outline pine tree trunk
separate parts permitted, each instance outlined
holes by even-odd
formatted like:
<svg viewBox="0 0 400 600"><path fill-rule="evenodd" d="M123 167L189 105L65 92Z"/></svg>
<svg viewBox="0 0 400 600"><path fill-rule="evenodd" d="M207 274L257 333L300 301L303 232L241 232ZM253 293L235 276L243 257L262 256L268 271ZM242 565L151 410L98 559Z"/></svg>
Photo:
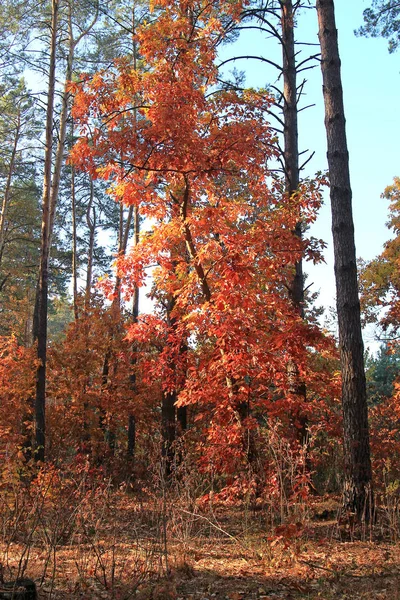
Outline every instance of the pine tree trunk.
<svg viewBox="0 0 400 600"><path fill-rule="evenodd" d="M134 415L130 414L128 418L128 441L127 448L128 456L134 459L136 446L136 420ZM139 243L140 233L140 221L139 208L135 205L134 212L134 243L135 247ZM133 323L137 323L139 315L139 288L136 284L134 291L133 304ZM131 360L132 371L130 378L131 389L135 392L136 390L136 374L135 372L137 360L135 356ZM132 348L133 352L136 348Z"/></svg>
<svg viewBox="0 0 400 600"><path fill-rule="evenodd" d="M128 422L127 447L128 456L133 459L135 458L136 444L136 419L134 415L130 414L128 418Z"/></svg>
<svg viewBox="0 0 400 600"><path fill-rule="evenodd" d="M136 417L132 412L128 417L128 429L127 452L133 463L135 459L136 445ZM133 66L134 70L137 71L137 55L136 30L136 18L135 3L133 3L132 10L132 44ZM139 244L140 236L140 218L139 207L135 205L133 214L134 224L134 239L133 241L135 246ZM133 323L137 323L139 315L139 288L136 284L134 291L133 304ZM132 371L130 377L130 381L131 389L136 393L136 369L137 359L134 354L131 361ZM137 111L135 109L134 113L135 135L136 133ZM135 349L133 346L132 350L134 353ZM128 236L128 228L126 232ZM127 246L127 241L125 247Z"/></svg>
<svg viewBox="0 0 400 600"><path fill-rule="evenodd" d="M93 205L94 197L94 185L92 180L90 180L90 196L86 214L86 220L89 231L89 241L87 265L85 296L85 311L89 311L91 296L92 277L93 267L93 261L95 240L96 220L96 211ZM92 210L92 216L90 215Z"/></svg>
<svg viewBox="0 0 400 600"><path fill-rule="evenodd" d="M281 1L282 56L283 93L284 149L285 191L290 198L298 189L300 177L298 139L297 71L294 31L294 17L293 4L291 0ZM307 446L308 438L308 422L301 405L305 403L307 394L305 382L300 379L298 368L294 360L290 360L288 366L289 391L298 398L300 406L297 414L293 416L295 421L299 421L300 427L298 434L299 443L303 447ZM304 317L304 284L302 258L295 263L294 275L289 290L291 300L295 309L302 318ZM302 240L302 222L297 222L294 232L298 238Z"/></svg>
<svg viewBox="0 0 400 600"><path fill-rule="evenodd" d="M62 167L65 159L66 133L67 123L70 112L70 104L71 94L69 90L69 86L72 79L75 56L75 51L80 42L91 30L97 21L99 12L97 7L95 10L92 22L86 28L81 30L77 37L74 36L74 27L73 23L74 19L73 11L74 5L74 0L67 1L67 17L68 43L66 67L64 79L64 88L61 97L61 109L59 121L58 142L55 154L54 167L52 179L51 198L49 222L49 249L50 251L56 211L58 201Z"/></svg>
<svg viewBox="0 0 400 600"><path fill-rule="evenodd" d="M78 305L78 280L77 257L77 231L76 208L75 181L75 169L72 165L71 172L71 201L72 223L72 268L73 290L73 299L74 317L77 321L79 316ZM73 125L72 130L73 132Z"/></svg>
<svg viewBox="0 0 400 600"><path fill-rule="evenodd" d="M344 485L344 504L347 509L356 513L359 519L363 518L368 519L373 508L371 485L372 475L371 468L366 390L363 354L363 343L361 329L353 219L352 214L352 194L350 185L349 158L347 147L339 52L333 0L317 0L316 4L319 24L319 36L321 48L321 62L325 108L325 123L327 135L327 154L329 170L337 303L337 308L342 377L342 399L344 430L344 458L345 462Z"/></svg>
<svg viewBox="0 0 400 600"><path fill-rule="evenodd" d="M162 413L161 417L162 427L162 456L165 462L164 471L166 479L169 479L172 473L175 460L175 451L174 444L176 437L176 408L175 404L177 399L177 395L175 390L163 393L162 402Z"/></svg>
<svg viewBox="0 0 400 600"><path fill-rule="evenodd" d="M287 0L281 3L282 50L283 95L284 103L283 107L284 127L284 155L285 177L285 185L287 193L291 195L297 190L299 183L299 163L298 140L298 122L297 99L297 77L294 32L293 9L291 0ZM296 289L299 302L303 300L303 283L301 279Z"/></svg>
<svg viewBox="0 0 400 600"><path fill-rule="evenodd" d="M41 256L39 277L37 311L36 317L37 321L33 331L37 336L37 355L40 362L37 372L36 383L35 414L35 457L37 461L44 461L45 455L45 407L46 385L47 337L48 287L49 232L50 222L51 188L52 144L54 100L55 90L56 42L57 42L58 0L52 0L51 42L50 49L49 80L47 104L46 123L45 158L42 209Z"/></svg>
<svg viewBox="0 0 400 600"><path fill-rule="evenodd" d="M285 191L291 197L298 189L300 176L299 163L298 136L297 76L296 58L294 32L294 21L293 6L291 0L285 0L281 5L282 49L283 98L284 144ZM291 300L301 316L304 317L304 288L302 260L296 263L294 276L290 290ZM296 223L295 234L302 239L302 222Z"/></svg>
<svg viewBox="0 0 400 600"><path fill-rule="evenodd" d="M109 334L109 347L106 352L104 359L102 375L102 387L105 392L109 385L109 373L111 360L116 357L112 348L115 335L120 328L121 308L121 278L117 273L114 289L114 298L110 309L112 315L111 328ZM125 256L129 237L129 232L132 220L133 210L133 206L130 207L128 213L126 221L124 215L124 208L122 204L120 205L119 220L118 249L118 256ZM112 420L112 414L108 419L108 425L105 415L104 409L100 409L100 427L104 432L105 440L108 444L110 450L114 452L116 440L116 434L110 427ZM115 362L115 369L118 369L118 362Z"/></svg>
<svg viewBox="0 0 400 600"><path fill-rule="evenodd" d="M68 27L69 31L67 63L66 67L64 89L61 98L61 106L60 121L58 133L58 141L55 156L54 167L52 176L50 198L49 228L48 235L49 237L48 248L49 253L51 248L56 210L58 200L62 166L64 162L66 146L66 139L67 121L69 113L70 98L69 85L72 78L72 72L75 48L75 42L73 38L71 7L69 4Z"/></svg>

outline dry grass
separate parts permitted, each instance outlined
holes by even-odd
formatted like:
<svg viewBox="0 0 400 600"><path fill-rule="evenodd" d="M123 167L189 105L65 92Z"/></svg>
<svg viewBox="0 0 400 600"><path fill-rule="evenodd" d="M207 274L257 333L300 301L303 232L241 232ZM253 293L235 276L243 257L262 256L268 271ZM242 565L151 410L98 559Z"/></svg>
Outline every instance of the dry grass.
<svg viewBox="0 0 400 600"><path fill-rule="evenodd" d="M306 523L293 523L271 528L263 511L227 508L200 510L193 506L184 508L177 500L159 498L140 503L127 493L108 490L85 521L77 515L69 533L55 543L54 531L46 530L49 525L62 521L60 512L58 521L46 515L45 507L33 535L20 520L21 528L14 531L13 539L6 539L4 524L0 555L7 580L23 574L36 580L39 587L39 597L53 600L87 598L157 600L176 600L180 598L199 600L286 599L330 600L337 599L400 600L400 545L382 537L381 526L371 533L374 541L356 541L361 532L349 532L334 519L327 521L320 517L334 513L337 505L332 499L316 502L311 512L316 518Z"/></svg>

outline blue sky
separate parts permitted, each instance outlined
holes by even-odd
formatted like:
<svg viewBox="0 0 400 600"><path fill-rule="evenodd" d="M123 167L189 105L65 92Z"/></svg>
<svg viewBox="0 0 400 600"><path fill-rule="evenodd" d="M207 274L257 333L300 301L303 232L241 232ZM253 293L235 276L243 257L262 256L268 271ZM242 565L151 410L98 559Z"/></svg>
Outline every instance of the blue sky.
<svg viewBox="0 0 400 600"><path fill-rule="evenodd" d="M363 23L362 12L371 4L370 0L336 0L335 5L341 61L351 175L357 255L368 260L380 253L383 244L388 238L389 232L385 226L387 219L387 202L379 197L385 187L391 183L394 176L400 175L400 53L388 54L387 40L356 37L353 32ZM302 73L307 80L303 104L316 104L300 114L299 129L300 150L311 149L316 154L307 167L307 176L327 168L321 74L319 65L314 69ZM308 283L314 282L313 290L320 289L320 304L334 306L335 286L334 282L329 197L328 193L317 223L312 229L312 234L328 243L326 254L327 264L307 269L310 273ZM260 55L279 61L281 53L275 41L252 31L244 34L236 44L236 48L226 47L223 51L224 58L235 54ZM276 82L277 75L274 69L256 61L237 61L236 68L246 70L248 85L259 86ZM315 9L304 10L299 19L296 37L299 42L317 42L318 27ZM305 46L302 51L301 60L319 49ZM370 332L365 341L370 342Z"/></svg>

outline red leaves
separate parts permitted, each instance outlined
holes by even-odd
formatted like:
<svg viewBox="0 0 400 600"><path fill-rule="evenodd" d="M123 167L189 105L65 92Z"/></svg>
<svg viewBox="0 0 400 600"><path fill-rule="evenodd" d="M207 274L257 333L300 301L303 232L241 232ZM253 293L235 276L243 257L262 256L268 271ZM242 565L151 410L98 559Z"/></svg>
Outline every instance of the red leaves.
<svg viewBox="0 0 400 600"><path fill-rule="evenodd" d="M32 427L31 419L33 406L30 400L34 392L35 380L35 373L37 366L34 349L20 346L15 337L0 337L0 404L1 408L0 429L0 455L7 447L7 452L15 452L22 441L21 428L23 422L26 432L30 431Z"/></svg>
<svg viewBox="0 0 400 600"><path fill-rule="evenodd" d="M271 182L268 164L278 153L275 135L265 118L270 101L264 90L216 90L216 44L223 35L222 18L227 14L234 19L240 14L241 3L227 3L166 0L158 17L136 31L139 50L146 63L146 71L134 70L126 59L117 62L114 69L87 80L77 92L76 117L84 128L89 120L98 122L92 138L79 141L72 158L81 166L112 182L111 192L118 201L140 206L141 215L151 220L151 228L127 255L117 260L118 275L128 296L151 270L157 315L144 315L128 334L129 340L140 349L136 357L143 382L148 386L156 380L164 391L177 391L179 404L192 405L205 417L197 421L199 429L203 427L209 450L203 459L219 469L229 469L244 457L243 431L250 425L240 414L240 406L250 402L252 410L284 418L294 398L287 394L287 364L289 357L296 362L300 374L306 378L310 352L324 346L323 336L302 321L292 306L286 291L296 263L305 252L311 260L320 260L320 245L314 241L302 241L292 233L298 221L313 222L321 200L320 188L324 181L305 182L290 199L283 193L280 181Z"/></svg>

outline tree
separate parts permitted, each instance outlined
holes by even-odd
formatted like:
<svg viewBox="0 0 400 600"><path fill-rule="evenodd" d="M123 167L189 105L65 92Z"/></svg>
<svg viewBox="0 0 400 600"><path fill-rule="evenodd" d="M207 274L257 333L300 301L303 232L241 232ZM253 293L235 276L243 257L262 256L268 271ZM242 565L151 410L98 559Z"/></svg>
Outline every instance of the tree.
<svg viewBox="0 0 400 600"><path fill-rule="evenodd" d="M98 3L82 2L78 5L70 0L53 0L50 4L50 18L46 12L46 17L50 32L49 52L48 66L39 65L39 69L44 69L48 76L48 89L46 95L46 126L45 161L43 182L41 261L33 322L34 338L38 340L38 356L39 360L36 399L36 456L38 460L44 460L45 431L46 365L48 295L49 270L54 260L50 260L55 225L58 217L56 209L59 202L60 191L67 146L67 123L70 110L70 96L69 84L72 79L76 66L82 58L80 50L81 43L95 27L99 14ZM89 304L94 262L95 236L97 221L93 183L89 182L89 198L86 214L90 237L87 263L86 308ZM75 181L72 173L74 204L74 270L75 282L77 277L76 238ZM56 80L61 66L63 70L63 88L60 94L60 107L56 102L57 95ZM120 218L119 229L119 242L120 250L128 241L128 234L124 235ZM133 209L129 209L126 231L128 233ZM57 143L54 134L54 123L58 115ZM75 284L75 314L77 314ZM124 212L121 206L120 216L124 217ZM84 52L87 57L88 51L86 46ZM89 53L94 49L89 45ZM98 41L99 36L92 36Z"/></svg>
<svg viewBox="0 0 400 600"><path fill-rule="evenodd" d="M31 0L3 0L1 5L0 24L0 66L2 75L20 73L23 69L23 57L26 46L29 42L30 34L37 15L37 3L34 4Z"/></svg>
<svg viewBox="0 0 400 600"><path fill-rule="evenodd" d="M20 447L24 442L26 420L28 416L28 411L31 407L28 401L34 390L35 382L35 353L33 349L20 346L14 336L0 336L0 399L2 408L0 426L0 452L5 462L18 453Z"/></svg>
<svg viewBox="0 0 400 600"><path fill-rule="evenodd" d="M44 176L43 181L42 211L41 250L37 299L35 308L36 320L34 318L34 337L37 341L37 352L38 364L36 384L35 411L35 456L37 461L43 462L45 457L45 415L47 351L47 324L48 302L48 267L51 231L51 182L53 138L53 122L56 74L56 54L58 17L59 5L58 0L52 0L51 24L50 29L51 36L50 42L49 74L46 119Z"/></svg>
<svg viewBox="0 0 400 600"><path fill-rule="evenodd" d="M136 438L136 418L132 411L129 415L128 419L127 446L127 450L128 456L134 459L135 458ZM139 287L136 285L133 292L132 313L132 320L134 324L138 324L139 314ZM139 209L136 205L134 208L134 237L133 242L135 246L139 244L140 238L140 220ZM132 365L132 371L130 375L130 381L132 390L136 393L137 391L137 380L136 369L137 361L135 348L133 348L133 356L131 361Z"/></svg>
<svg viewBox="0 0 400 600"><path fill-rule="evenodd" d="M66 134L70 100L69 83L72 77L75 53L78 45L93 27L97 19L97 9L87 11L85 5L80 15L84 24L75 27L74 18L74 4L68 0L65 5L59 0L51 0L48 76L48 88L46 98L45 148L43 182L41 251L39 277L33 322L33 330L34 338L37 342L39 364L38 368L35 407L35 437L36 459L43 462L45 455L45 422L47 335L49 262L61 177L61 171L65 156ZM59 56L59 35L65 11L67 34L67 52L64 87L61 97L61 108L59 118L58 139L53 161L53 123L55 108L57 64Z"/></svg>
<svg viewBox="0 0 400 600"><path fill-rule="evenodd" d="M28 345L31 341L30 326L34 299L38 257L40 226L39 201L39 191L37 183L37 170L34 159L35 153L34 146L40 131L35 107L23 80L12 77L4 77L1 85L0 114L0 189L1 196L0 229L0 289L2 321L1 326L2 334L14 332L20 341Z"/></svg>
<svg viewBox="0 0 400 600"><path fill-rule="evenodd" d="M399 378L400 370L400 352L397 346L391 347L387 344L382 344L375 356L371 356L367 355L366 360L367 393L369 405L376 405L385 401L392 397L394 392L394 383Z"/></svg>
<svg viewBox="0 0 400 600"><path fill-rule="evenodd" d="M365 24L356 31L357 35L376 37L381 36L388 39L389 52L393 52L398 49L400 42L400 2L397 0L391 0L387 1L381 0L373 0L371 7L364 10L363 15Z"/></svg>
<svg viewBox="0 0 400 600"><path fill-rule="evenodd" d="M352 196L350 184L349 161L347 146L338 43L333 0L317 0L316 6L318 15L325 110L325 122L327 137L327 153L329 172L336 287L340 353L341 357L345 471L344 476L344 505L361 519L370 517L372 495L371 482L372 478L370 454L366 389L357 276L356 254L354 239L354 227L352 213Z"/></svg>
<svg viewBox="0 0 400 600"><path fill-rule="evenodd" d="M398 266L400 254L400 177L395 177L392 185L388 186L382 195L383 198L389 201L389 219L387 226L393 232L394 237L385 242L383 251L379 256L368 262L360 262L361 300L364 320L369 323L378 323L381 329L377 337L385 340L396 339L400 325L400 280Z"/></svg>
<svg viewBox="0 0 400 600"><path fill-rule="evenodd" d="M299 149L298 144L298 98L296 52L294 29L295 12L291 0L281 2L282 67L283 79L283 93L284 155L285 191L290 198L298 191L300 180ZM303 265L302 258L296 262L294 269L294 275L289 285L289 292L292 302L302 318L304 318L304 286ZM302 403L306 403L307 395L305 382L300 380L297 366L293 360L288 365L288 374L291 391L300 398ZM299 437L302 447L308 443L307 420L303 410L300 405L298 418L300 427ZM295 227L295 234L302 240L304 223L299 221Z"/></svg>
<svg viewBox="0 0 400 600"><path fill-rule="evenodd" d="M164 396L170 395L177 406L195 404L203 409L202 422L213 451L213 458L205 457L212 465L223 465L232 472L247 448L243 433L256 424L252 417L241 419L240 409L252 399L273 414L285 414L293 404L286 377L289 356L298 365L300 377L306 377L308 350L324 341L316 328L306 324L283 291L303 250L316 257L314 244L293 234L300 219L313 219L321 198L318 182L304 182L290 199L278 184L271 186L266 162L277 154L275 134L266 119L271 104L265 90L214 90L218 74L214 61L223 30L219 2L168 2L157 19L140 27L136 32L141 54L148 67L144 73L134 70L130 59L120 59L114 69L107 69L73 86L75 97L74 117L83 134L71 154L76 165L111 182L113 196L120 202L140 206L141 213L155 224L118 264L121 285L130 293L144 282L147 268L152 267L158 314L142 316L129 334L136 345L154 339L153 350L142 363L143 381L160 381ZM231 18L238 19L241 6L229 3L223 7ZM95 119L97 125L90 138L86 132ZM218 457L217 446L223 439L225 451ZM115 297L115 286L109 283L109 290ZM181 352L186 343L189 352ZM154 345L158 352L154 359Z"/></svg>
<svg viewBox="0 0 400 600"><path fill-rule="evenodd" d="M277 124L277 133L282 137L278 159L280 163L284 189L289 198L297 193L301 179L301 171L310 159L312 155L301 166L298 138L298 118L299 106L306 81L298 84L298 77L302 71L314 67L309 63L316 60L317 55L308 56L305 60L299 60L300 46L295 40L295 32L298 13L309 5L299 0L293 2L289 0L269 0L263 3L252 3L242 11L240 24L230 23L229 31L248 29L257 29L278 41L282 55L281 65L264 56L244 56L227 59L222 65L234 60L243 59L255 59L278 69L281 88L276 84L269 86L275 94L275 101L271 108L271 115ZM307 417L307 392L305 382L301 381L295 361L291 361L288 366L288 377L292 392L298 399L293 420L297 425L299 446L304 447L308 444ZM305 302L303 264L304 255L295 265L286 286L293 305L301 317L305 319ZM294 230L300 241L303 236L304 222L300 219ZM276 174L278 182L281 173Z"/></svg>
<svg viewBox="0 0 400 600"><path fill-rule="evenodd" d="M130 348L125 336L125 331L121 326L121 316L115 321L115 312L105 305L104 298L92 298L91 305L75 320L67 327L63 339L53 343L49 349L48 396L53 400L49 403L47 420L49 427L47 454L49 459L71 456L71 448L76 455L82 453L95 465L107 465L107 458L111 458L113 454L110 450L110 436L116 448L122 443L117 434L125 428L132 409L134 393L129 384L129 375L131 371ZM135 407L135 416L142 427L144 419L148 421L153 407L152 402L136 398ZM108 353L109 376L105 386L104 382L104 356ZM114 337L109 335L114 329ZM140 389L140 380L137 387Z"/></svg>

